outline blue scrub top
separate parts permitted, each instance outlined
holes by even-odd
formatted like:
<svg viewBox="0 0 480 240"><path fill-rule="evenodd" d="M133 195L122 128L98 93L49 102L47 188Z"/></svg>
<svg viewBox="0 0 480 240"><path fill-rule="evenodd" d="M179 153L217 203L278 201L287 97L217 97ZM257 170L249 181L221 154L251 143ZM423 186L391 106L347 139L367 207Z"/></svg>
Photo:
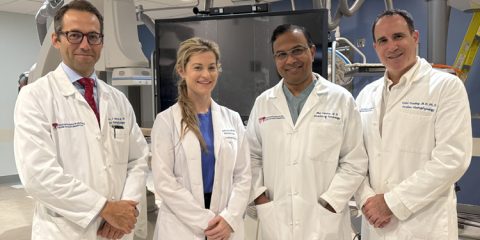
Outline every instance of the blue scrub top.
<svg viewBox="0 0 480 240"><path fill-rule="evenodd" d="M207 149L206 151L202 149L201 157L202 165L202 171L203 185L204 193L211 193L213 188L215 169L214 143L214 139L212 117L211 110L206 113L197 114L199 121L199 125L200 131L203 137L206 144Z"/></svg>

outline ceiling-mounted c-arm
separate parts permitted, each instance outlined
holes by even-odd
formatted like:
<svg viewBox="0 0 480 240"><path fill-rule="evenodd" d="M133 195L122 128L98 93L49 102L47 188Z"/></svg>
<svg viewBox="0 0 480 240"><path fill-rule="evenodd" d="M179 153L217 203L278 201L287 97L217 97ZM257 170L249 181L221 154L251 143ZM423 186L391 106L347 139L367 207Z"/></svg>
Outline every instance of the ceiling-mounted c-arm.
<svg viewBox="0 0 480 240"><path fill-rule="evenodd" d="M47 32L47 28L46 24L48 17L52 17L53 18L55 14L58 10L64 4L64 0L45 0L42 6L38 11L35 17L37 26L37 30L40 42L40 44L43 44Z"/></svg>

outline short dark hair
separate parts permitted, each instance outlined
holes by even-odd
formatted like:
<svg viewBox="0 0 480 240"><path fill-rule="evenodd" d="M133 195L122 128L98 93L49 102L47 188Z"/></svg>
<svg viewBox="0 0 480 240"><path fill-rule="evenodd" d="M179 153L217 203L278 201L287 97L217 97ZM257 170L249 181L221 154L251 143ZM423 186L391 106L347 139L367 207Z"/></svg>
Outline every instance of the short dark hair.
<svg viewBox="0 0 480 240"><path fill-rule="evenodd" d="M399 9L394 9L390 10L387 10L377 16L375 20L372 25L372 35L374 43L376 41L374 32L377 22L382 18L386 16L391 16L398 15L402 17L406 22L409 29L411 33L415 31L414 22L413 18L410 13L405 10Z"/></svg>
<svg viewBox="0 0 480 240"><path fill-rule="evenodd" d="M306 28L305 28L301 26L290 24L283 24L278 26L274 29L274 30L272 34L271 39L272 53L273 51L273 45L277 38L281 35L287 32L292 32L296 30L297 30L303 33L307 41L309 47L314 46L314 44L311 35Z"/></svg>
<svg viewBox="0 0 480 240"><path fill-rule="evenodd" d="M55 33L61 32L63 27L63 18L65 14L68 10L74 10L83 11L91 13L95 15L99 21L100 25L100 33L103 33L103 17L96 7L89 2L90 1L82 0L73 0L67 4L62 6L56 13L54 17L54 25Z"/></svg>

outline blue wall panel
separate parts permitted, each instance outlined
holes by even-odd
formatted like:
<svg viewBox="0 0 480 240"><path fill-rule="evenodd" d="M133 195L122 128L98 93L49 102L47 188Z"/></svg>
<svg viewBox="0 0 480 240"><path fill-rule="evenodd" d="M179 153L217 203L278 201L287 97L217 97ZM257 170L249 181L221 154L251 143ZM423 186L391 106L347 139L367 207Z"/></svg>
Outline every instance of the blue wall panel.
<svg viewBox="0 0 480 240"><path fill-rule="evenodd" d="M356 39L362 38L366 38L366 47L361 49L367 57L367 62L379 62L378 58L372 46L371 25L377 14L385 9L384 0L366 0L358 13L351 17L344 17L341 22L340 27L341 35L347 38L355 44ZM449 29L447 41L447 53L446 60L448 65L453 65L460 46L471 19L472 13L465 13L452 8L450 15ZM394 7L404 9L410 12L414 18L416 29L420 31L419 50L419 56L426 58L427 54L428 18L427 1L413 0L406 0L404 1L394 1ZM480 182L480 158L472 158L472 164L459 182L462 191L458 195L458 202L479 205L480 205L480 191L478 191L478 182ZM477 56L470 72L466 87L469 97L472 114L480 114L480 58L480 52ZM368 83L376 78L368 77L370 78L358 78L354 79L354 84L353 95L356 96L361 89ZM474 137L480 137L480 119L473 119L472 124ZM337 0L333 5L335 10ZM361 61L358 57L355 61Z"/></svg>
<svg viewBox="0 0 480 240"><path fill-rule="evenodd" d="M479 187L480 173L479 175L480 169L480 157L474 157L469 168L466 173L458 183L460 187L461 191L457 193L458 201L460 203L471 204L476 205L480 205L480 194Z"/></svg>

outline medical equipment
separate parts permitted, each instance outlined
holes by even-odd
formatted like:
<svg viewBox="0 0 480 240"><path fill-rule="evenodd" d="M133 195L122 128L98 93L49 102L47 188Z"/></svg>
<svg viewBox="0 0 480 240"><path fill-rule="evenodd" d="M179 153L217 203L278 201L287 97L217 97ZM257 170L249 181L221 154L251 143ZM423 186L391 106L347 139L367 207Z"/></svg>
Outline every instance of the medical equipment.
<svg viewBox="0 0 480 240"><path fill-rule="evenodd" d="M313 71L327 77L327 47L328 43L327 12L324 8L312 10L250 14L240 14L156 20L156 51L157 73L158 111L162 111L175 103L177 97L176 80L173 76L177 45L182 41L194 36L202 37L216 41L222 51L221 60L223 71L220 75L217 85L212 94L213 99L232 109L237 110L245 121L248 117L255 98L265 90L273 86L280 80L274 63L272 53L271 44L269 40L271 33L276 26L285 23L297 24L303 26L311 33L313 42L316 46L316 53L313 65Z"/></svg>

